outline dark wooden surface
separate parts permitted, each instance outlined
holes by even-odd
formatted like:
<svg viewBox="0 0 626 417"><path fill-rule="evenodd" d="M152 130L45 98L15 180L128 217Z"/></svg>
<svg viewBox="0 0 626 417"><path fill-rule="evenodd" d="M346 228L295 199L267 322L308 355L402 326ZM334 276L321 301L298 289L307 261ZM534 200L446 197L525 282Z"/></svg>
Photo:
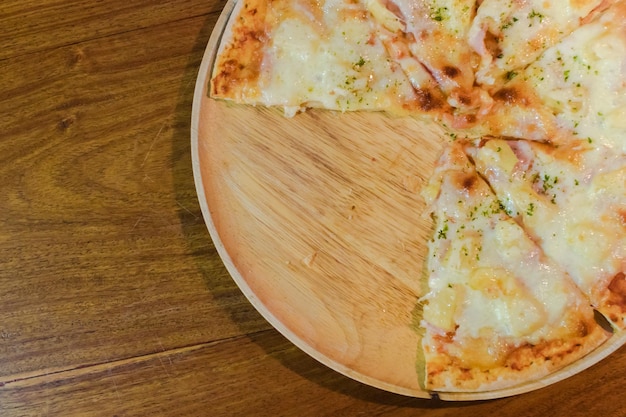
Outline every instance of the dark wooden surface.
<svg viewBox="0 0 626 417"><path fill-rule="evenodd" d="M195 79L208 39L224 2L219 0L119 1L4 0L0 6L0 260L0 416L136 415L141 416L278 416L398 415L403 416L511 415L530 416L567 415L625 416L626 400L622 394L626 356L624 348L592 368L565 381L533 393L494 401L455 403L402 397L360 384L333 371L311 359L271 328L246 300L227 273L212 245L196 198L190 158L190 118Z"/></svg>

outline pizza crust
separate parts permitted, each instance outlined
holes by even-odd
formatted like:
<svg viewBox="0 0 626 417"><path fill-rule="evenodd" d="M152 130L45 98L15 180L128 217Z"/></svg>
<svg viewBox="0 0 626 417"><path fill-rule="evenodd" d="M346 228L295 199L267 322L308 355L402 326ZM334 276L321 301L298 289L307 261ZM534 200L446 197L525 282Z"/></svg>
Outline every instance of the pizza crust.
<svg viewBox="0 0 626 417"><path fill-rule="evenodd" d="M211 96L217 98L224 98L240 102L249 102L259 97L261 93L258 83L260 77L265 45L268 43L266 26L267 0L240 0L236 4L227 23L220 42L217 54L217 58L211 78L209 91Z"/></svg>
<svg viewBox="0 0 626 417"><path fill-rule="evenodd" d="M439 353L435 350L443 345L435 340L424 339L423 343L427 362L427 372L425 386L437 392L479 392L490 391L508 388L538 380L584 357L606 341L610 334L594 322L581 322L581 328L591 332L586 334L567 338L541 342L535 345L527 344L510 349L502 365L488 368L474 367L468 367L451 356L444 353Z"/></svg>

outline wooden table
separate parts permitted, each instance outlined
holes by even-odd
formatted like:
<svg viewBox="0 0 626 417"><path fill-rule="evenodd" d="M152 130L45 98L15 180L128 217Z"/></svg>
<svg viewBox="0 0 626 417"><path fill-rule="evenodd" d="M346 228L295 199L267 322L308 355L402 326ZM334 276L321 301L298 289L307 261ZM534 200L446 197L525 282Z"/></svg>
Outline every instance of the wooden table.
<svg viewBox="0 0 626 417"><path fill-rule="evenodd" d="M590 369L558 384L521 396L482 402L453 403L410 398L378 390L338 374L307 356L278 333L250 306L229 276L212 245L196 198L190 156L190 117L194 85L202 55L224 0L119 1L4 0L0 5L0 309L0 416L140 415L283 416L395 415L420 416L498 415L548 416L565 415L626 416L625 378L626 348Z"/></svg>

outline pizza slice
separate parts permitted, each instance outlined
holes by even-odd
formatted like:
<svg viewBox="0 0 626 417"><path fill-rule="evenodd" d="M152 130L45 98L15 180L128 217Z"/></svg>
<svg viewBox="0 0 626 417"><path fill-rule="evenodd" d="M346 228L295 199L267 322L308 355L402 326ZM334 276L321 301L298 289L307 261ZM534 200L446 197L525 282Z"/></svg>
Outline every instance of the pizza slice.
<svg viewBox="0 0 626 417"><path fill-rule="evenodd" d="M526 69L521 75L536 92L543 103L556 117L558 124L566 129L566 140L572 137L588 141L599 146L611 146L615 151L626 153L626 61L626 2L617 2L595 20L579 28L552 48L546 51L542 57Z"/></svg>
<svg viewBox="0 0 626 417"><path fill-rule="evenodd" d="M598 310L619 328L626 328L626 155L618 153L607 147L568 148L524 141L489 140L473 152L478 171L484 176L495 191L506 210L527 232L540 247L545 254L569 274Z"/></svg>
<svg viewBox="0 0 626 417"><path fill-rule="evenodd" d="M593 20L582 25L548 49L535 61L526 68L508 73L506 83L492 94L493 102L489 114L483 116L476 128L476 134L531 139L572 146L574 142L591 142L595 145L612 147L617 152L626 153L626 45L626 2L617 2L606 9Z"/></svg>
<svg viewBox="0 0 626 417"><path fill-rule="evenodd" d="M463 148L468 145L458 140L445 150L428 185L423 192L435 224L434 234L429 244L426 265L429 292L423 297L423 345L426 367L426 388L437 391L481 391L499 389L540 378L580 358L604 342L610 335L594 320L594 312L583 293L579 290L566 272L544 255L541 249L507 213L506 209L474 168Z"/></svg>
<svg viewBox="0 0 626 417"><path fill-rule="evenodd" d="M399 65L390 59L382 42L376 35L376 31L364 5L350 0L329 0L321 3L305 0L241 0L236 4L221 40L211 79L210 94L213 98L224 99L246 104L282 107L288 116L310 107L342 111L365 110L385 110L400 113L417 109L426 113L437 110L438 105L443 103L417 94Z"/></svg>
<svg viewBox="0 0 626 417"><path fill-rule="evenodd" d="M476 74L477 82L486 86L494 86L501 85L517 71L522 69L537 59L543 52L600 12L609 2L605 0L562 0L549 2L542 0L517 1L503 0L483 0L478 8L468 33L468 42L481 58Z"/></svg>
<svg viewBox="0 0 626 417"><path fill-rule="evenodd" d="M488 96L475 85L474 69L477 64L478 57L467 42L467 36L476 8L476 0L364 0L373 17L383 29L379 30L379 37L383 40L390 52L391 57L401 65L418 91L440 91L449 106L448 116L455 116L450 120L461 127L472 121L475 113L481 111L489 100Z"/></svg>

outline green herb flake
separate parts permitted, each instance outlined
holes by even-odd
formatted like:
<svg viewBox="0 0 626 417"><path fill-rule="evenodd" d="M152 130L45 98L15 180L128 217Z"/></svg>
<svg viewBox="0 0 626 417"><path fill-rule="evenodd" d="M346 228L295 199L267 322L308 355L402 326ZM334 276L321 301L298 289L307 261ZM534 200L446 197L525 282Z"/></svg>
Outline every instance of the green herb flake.
<svg viewBox="0 0 626 417"><path fill-rule="evenodd" d="M482 246L477 247L478 251L476 255L476 261L480 261L480 253L482 250Z"/></svg>
<svg viewBox="0 0 626 417"><path fill-rule="evenodd" d="M446 222L442 228L442 229L439 230L437 235L438 239L446 239L447 237L447 231L449 230L447 222Z"/></svg>
<svg viewBox="0 0 626 417"><path fill-rule="evenodd" d="M448 16L447 17L448 12L448 8L446 7L440 7L436 9L431 9L432 13L431 12L431 17L434 21L440 22L446 19Z"/></svg>
<svg viewBox="0 0 626 417"><path fill-rule="evenodd" d="M538 18L540 23L542 23L543 19L545 16L542 14L533 9L528 15L528 19Z"/></svg>
<svg viewBox="0 0 626 417"><path fill-rule="evenodd" d="M509 81L515 78L518 74L516 71L509 71L505 74L505 78L508 82Z"/></svg>

